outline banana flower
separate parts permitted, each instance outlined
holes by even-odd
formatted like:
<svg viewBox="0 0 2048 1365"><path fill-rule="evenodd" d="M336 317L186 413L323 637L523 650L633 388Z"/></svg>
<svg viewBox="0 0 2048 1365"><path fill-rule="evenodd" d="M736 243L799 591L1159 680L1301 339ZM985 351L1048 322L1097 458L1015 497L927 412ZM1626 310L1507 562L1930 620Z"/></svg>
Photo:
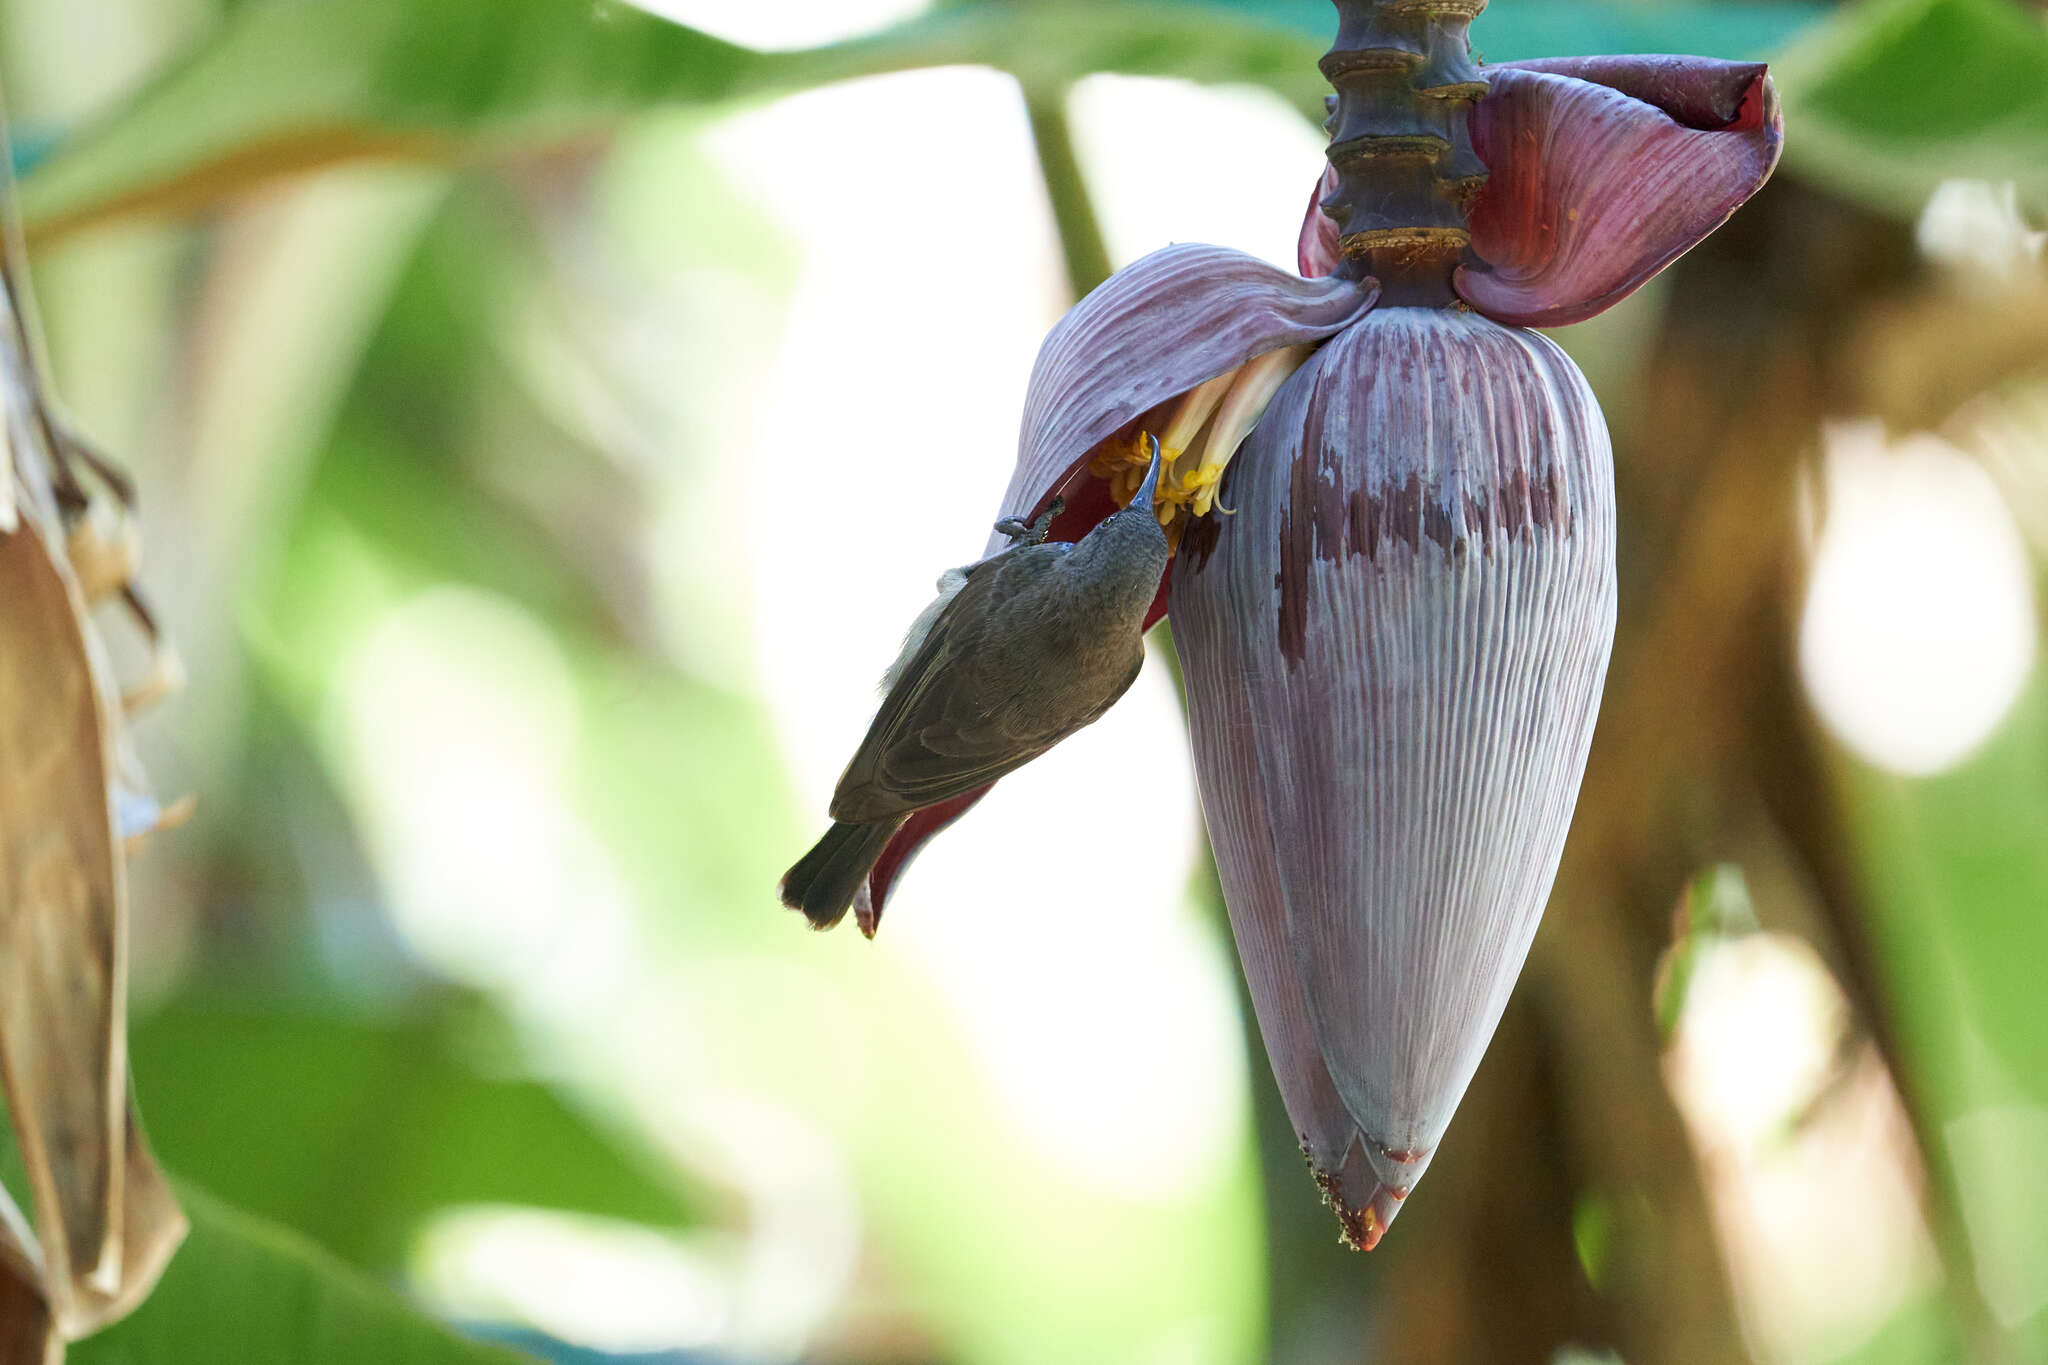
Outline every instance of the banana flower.
<svg viewBox="0 0 2048 1365"><path fill-rule="evenodd" d="M1575 364L1535 328L1583 320L1623 298L1718 226L1764 182L1778 159L1783 125L1764 67L1675 56L1562 59L1479 67L1469 58L1464 29L1481 5L1339 2L1340 35L1321 67L1335 87L1329 165L1302 226L1299 276L1219 246L1171 245L1128 266L1082 300L1048 334L1030 380L1015 471L998 514L1028 523L1060 501L1051 536L1073 541L1129 498L1144 470L1142 434L1156 434L1164 450L1155 504L1175 548L1150 616L1173 615L1205 820L1264 1042L1302 1147L1349 1244L1373 1247L1428 1164L1504 1010L1555 876L1591 741L1615 620L1615 504L1609 440L1597 401ZM917 848L979 799L976 791L912 816L877 863L854 908L871 936L890 890Z"/></svg>

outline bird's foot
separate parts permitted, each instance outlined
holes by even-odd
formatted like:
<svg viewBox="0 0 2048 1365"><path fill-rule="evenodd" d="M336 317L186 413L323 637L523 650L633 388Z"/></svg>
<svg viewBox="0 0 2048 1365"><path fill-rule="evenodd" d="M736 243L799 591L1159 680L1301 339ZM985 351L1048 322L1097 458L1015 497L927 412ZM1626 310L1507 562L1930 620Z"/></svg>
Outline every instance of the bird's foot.
<svg viewBox="0 0 2048 1365"><path fill-rule="evenodd" d="M1046 540L1052 523L1065 509L1064 499L1056 498L1036 520L1029 523L1018 517L1006 517L995 523L995 530L1011 538L1013 548L1040 544Z"/></svg>

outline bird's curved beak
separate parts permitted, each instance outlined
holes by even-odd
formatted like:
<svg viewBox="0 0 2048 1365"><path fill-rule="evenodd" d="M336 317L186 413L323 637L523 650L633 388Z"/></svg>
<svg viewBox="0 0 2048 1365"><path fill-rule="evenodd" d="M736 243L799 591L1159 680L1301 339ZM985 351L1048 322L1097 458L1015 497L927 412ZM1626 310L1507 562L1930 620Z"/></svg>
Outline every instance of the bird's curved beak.
<svg viewBox="0 0 2048 1365"><path fill-rule="evenodd" d="M1147 513L1156 515L1155 500L1156 487L1161 471L1161 447L1157 437L1147 433L1144 438L1149 447L1150 463L1147 473L1128 505L1132 507L1142 506Z"/></svg>

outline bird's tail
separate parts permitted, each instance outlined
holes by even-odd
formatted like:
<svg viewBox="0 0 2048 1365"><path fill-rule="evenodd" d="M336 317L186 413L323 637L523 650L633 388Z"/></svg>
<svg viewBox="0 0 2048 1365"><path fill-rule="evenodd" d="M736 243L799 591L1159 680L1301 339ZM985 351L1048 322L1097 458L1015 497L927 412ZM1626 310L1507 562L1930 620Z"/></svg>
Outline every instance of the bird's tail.
<svg viewBox="0 0 2048 1365"><path fill-rule="evenodd" d="M834 823L816 845L786 873L779 887L783 905L803 912L814 928L827 929L837 924L844 916L864 880L902 821L891 820L864 824Z"/></svg>

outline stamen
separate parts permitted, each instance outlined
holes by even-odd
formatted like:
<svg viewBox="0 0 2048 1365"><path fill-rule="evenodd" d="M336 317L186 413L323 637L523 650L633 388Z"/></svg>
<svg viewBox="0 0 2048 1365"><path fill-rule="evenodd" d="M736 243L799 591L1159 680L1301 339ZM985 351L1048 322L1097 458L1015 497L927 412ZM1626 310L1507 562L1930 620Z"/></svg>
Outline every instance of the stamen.
<svg viewBox="0 0 2048 1365"><path fill-rule="evenodd" d="M1126 443L1104 445L1091 460L1087 470L1091 475L1108 482L1114 503L1120 507L1128 504L1135 495L1150 467L1151 453L1146 433L1140 430ZM1174 479L1172 469L1184 450L1161 443L1161 474L1154 493L1155 508L1160 513L1162 525L1173 508L1186 504L1187 494Z"/></svg>
<svg viewBox="0 0 2048 1365"><path fill-rule="evenodd" d="M1155 513L1175 549L1188 522L1217 512L1233 513L1217 503L1218 488L1232 458L1281 385L1311 355L1312 346L1290 346L1263 353L1237 368L1204 381L1178 399L1159 438L1161 470L1154 492ZM1106 483L1115 504L1122 508L1134 497L1150 465L1150 449L1144 431L1126 441L1105 443L1089 461L1088 472ZM1193 467L1182 472L1178 465L1192 452Z"/></svg>
<svg viewBox="0 0 2048 1365"><path fill-rule="evenodd" d="M1191 446L1213 411L1229 390L1238 371L1234 370L1220 374L1190 390L1181 400L1160 439L1162 447L1178 454Z"/></svg>
<svg viewBox="0 0 2048 1365"><path fill-rule="evenodd" d="M1214 504L1216 488L1224 472L1225 462L1212 463L1205 457L1204 461L1181 482L1181 490L1187 497L1192 516L1199 517L1208 515Z"/></svg>
<svg viewBox="0 0 2048 1365"><path fill-rule="evenodd" d="M1214 490L1240 445L1263 414L1277 390L1311 354L1311 346L1291 346L1260 354L1233 373L1231 387L1214 417L1199 468L1189 476L1188 486L1210 491L1197 500L1195 515L1207 515L1213 504Z"/></svg>

